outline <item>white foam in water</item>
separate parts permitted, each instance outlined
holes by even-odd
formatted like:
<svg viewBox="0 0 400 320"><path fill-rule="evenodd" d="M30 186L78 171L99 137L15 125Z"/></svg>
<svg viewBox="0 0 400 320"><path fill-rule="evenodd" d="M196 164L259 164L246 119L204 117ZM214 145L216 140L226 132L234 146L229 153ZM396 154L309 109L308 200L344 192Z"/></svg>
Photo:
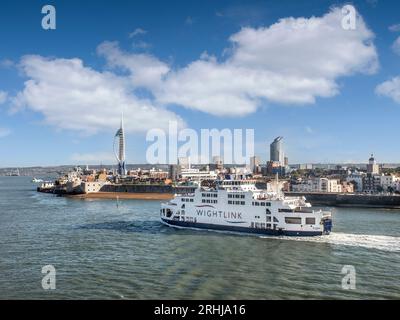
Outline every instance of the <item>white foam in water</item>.
<svg viewBox="0 0 400 320"><path fill-rule="evenodd" d="M289 240L302 241L309 242L324 243L336 245L351 246L375 249L386 251L396 252L400 252L400 237L377 235L349 234L345 233L332 233L329 235L310 237L291 237L287 236L277 237L262 236L262 238L275 238Z"/></svg>

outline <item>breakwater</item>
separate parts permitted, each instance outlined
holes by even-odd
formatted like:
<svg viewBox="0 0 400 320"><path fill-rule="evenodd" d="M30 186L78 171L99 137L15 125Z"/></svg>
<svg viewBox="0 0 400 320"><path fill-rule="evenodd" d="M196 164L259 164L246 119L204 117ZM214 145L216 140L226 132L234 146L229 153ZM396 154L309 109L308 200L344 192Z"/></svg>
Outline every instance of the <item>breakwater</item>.
<svg viewBox="0 0 400 320"><path fill-rule="evenodd" d="M313 193L291 192L285 192L285 195L290 196L305 196L308 201L313 205L320 206L352 207L381 208L400 209L400 195L383 195L361 194L330 193Z"/></svg>

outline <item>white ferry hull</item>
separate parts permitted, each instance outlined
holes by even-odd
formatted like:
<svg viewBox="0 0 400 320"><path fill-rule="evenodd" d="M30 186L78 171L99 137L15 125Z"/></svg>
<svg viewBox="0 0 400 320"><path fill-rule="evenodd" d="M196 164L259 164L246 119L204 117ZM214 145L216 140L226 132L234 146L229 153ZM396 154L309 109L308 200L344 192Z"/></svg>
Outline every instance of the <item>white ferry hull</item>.
<svg viewBox="0 0 400 320"><path fill-rule="evenodd" d="M173 227L194 229L213 230L233 232L237 232L241 233L262 235L279 236L320 236L327 233L320 231L296 231L284 230L264 229L245 227L214 224L208 223L190 222L173 220L161 218L161 222L169 226Z"/></svg>

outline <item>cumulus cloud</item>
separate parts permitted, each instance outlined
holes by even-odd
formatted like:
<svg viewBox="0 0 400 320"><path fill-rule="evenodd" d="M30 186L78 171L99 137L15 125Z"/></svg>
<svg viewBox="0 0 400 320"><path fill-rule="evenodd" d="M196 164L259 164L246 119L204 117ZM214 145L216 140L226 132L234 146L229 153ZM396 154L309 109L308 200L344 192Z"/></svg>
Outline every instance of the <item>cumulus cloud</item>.
<svg viewBox="0 0 400 320"><path fill-rule="evenodd" d="M390 98L396 102L396 103L400 103L400 77L398 76L384 82L377 86L375 90L376 94Z"/></svg>
<svg viewBox="0 0 400 320"><path fill-rule="evenodd" d="M395 24L388 27L389 31L394 32L399 32L400 30L400 24Z"/></svg>
<svg viewBox="0 0 400 320"><path fill-rule="evenodd" d="M129 72L132 83L135 87L142 87L155 88L161 85L162 77L168 73L170 69L168 65L151 55L142 53L129 54L120 50L117 42L104 42L97 47L97 52L100 56L104 56L107 60L109 66L115 68L121 68L121 69Z"/></svg>
<svg viewBox="0 0 400 320"><path fill-rule="evenodd" d="M108 67L108 71L97 71L84 65L80 59L47 58L39 56L24 56L19 64L23 73L28 78L22 91L10 99L15 110L26 107L43 114L46 122L60 128L95 133L103 129L115 129L119 122L119 114L124 109L127 131L141 131L156 127L166 128L169 120L176 120L183 125L183 120L165 107L176 105L220 116L243 116L254 112L264 103L299 105L315 103L316 99L332 97L339 93L338 79L359 73L372 74L378 70L378 57L373 41L374 35L365 24L361 16L357 17L357 27L354 31L342 29L342 14L340 8L334 8L321 17L301 18L285 18L269 26L256 28L246 27L229 37L230 44L220 57L204 54L185 66L176 68L148 53L135 53L122 51L117 42L104 42L97 47L98 55L105 58ZM137 28L131 37L145 33L143 29Z"/></svg>
<svg viewBox="0 0 400 320"><path fill-rule="evenodd" d="M400 55L400 37L398 37L394 42L392 46L393 51L397 54Z"/></svg>
<svg viewBox="0 0 400 320"><path fill-rule="evenodd" d="M263 101L293 105L312 104L319 97L331 97L339 93L338 78L352 75L356 73L373 74L378 68L377 52L372 42L374 35L366 26L361 16L358 17L356 30L346 30L342 28L341 23L343 17L340 9L336 7L322 17L300 18L285 18L268 27L252 28L243 28L229 38L231 46L225 50L225 59L221 60L206 55L182 68L173 69L153 56L123 53L115 43L107 43L99 47L100 52L108 61L111 66L123 67L132 73L132 80L135 85L143 85L152 91L158 102L164 105L175 104L188 108L223 116L242 116L256 111Z"/></svg>
<svg viewBox="0 0 400 320"><path fill-rule="evenodd" d="M0 104L2 104L6 102L8 97L8 93L4 91L0 90Z"/></svg>
<svg viewBox="0 0 400 320"><path fill-rule="evenodd" d="M99 72L85 66L80 59L50 59L39 56L31 55L22 58L20 64L21 71L29 78L25 83L24 89L11 99L14 110L26 107L43 114L46 122L59 128L64 129L81 131L88 134L92 134L105 129L114 129L118 127L121 112L124 112L126 131L144 131L155 127L167 128L169 120L175 120L182 125L182 120L173 113L155 105L149 99L140 99L131 92L131 87L127 79L108 72Z"/></svg>

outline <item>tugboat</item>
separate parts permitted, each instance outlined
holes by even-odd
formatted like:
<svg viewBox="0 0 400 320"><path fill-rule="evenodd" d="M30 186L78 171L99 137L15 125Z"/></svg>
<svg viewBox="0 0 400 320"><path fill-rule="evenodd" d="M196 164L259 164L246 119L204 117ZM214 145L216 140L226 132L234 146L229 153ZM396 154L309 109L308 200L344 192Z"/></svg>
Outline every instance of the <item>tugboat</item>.
<svg viewBox="0 0 400 320"><path fill-rule="evenodd" d="M194 193L177 195L167 203L162 203L160 213L161 222L172 227L219 230L265 235L308 236L328 235L332 229L332 215L330 211L314 210L304 197L288 197L278 190L274 192L258 189L253 180L221 180L216 182L216 186L208 188L202 187L197 188Z"/></svg>

